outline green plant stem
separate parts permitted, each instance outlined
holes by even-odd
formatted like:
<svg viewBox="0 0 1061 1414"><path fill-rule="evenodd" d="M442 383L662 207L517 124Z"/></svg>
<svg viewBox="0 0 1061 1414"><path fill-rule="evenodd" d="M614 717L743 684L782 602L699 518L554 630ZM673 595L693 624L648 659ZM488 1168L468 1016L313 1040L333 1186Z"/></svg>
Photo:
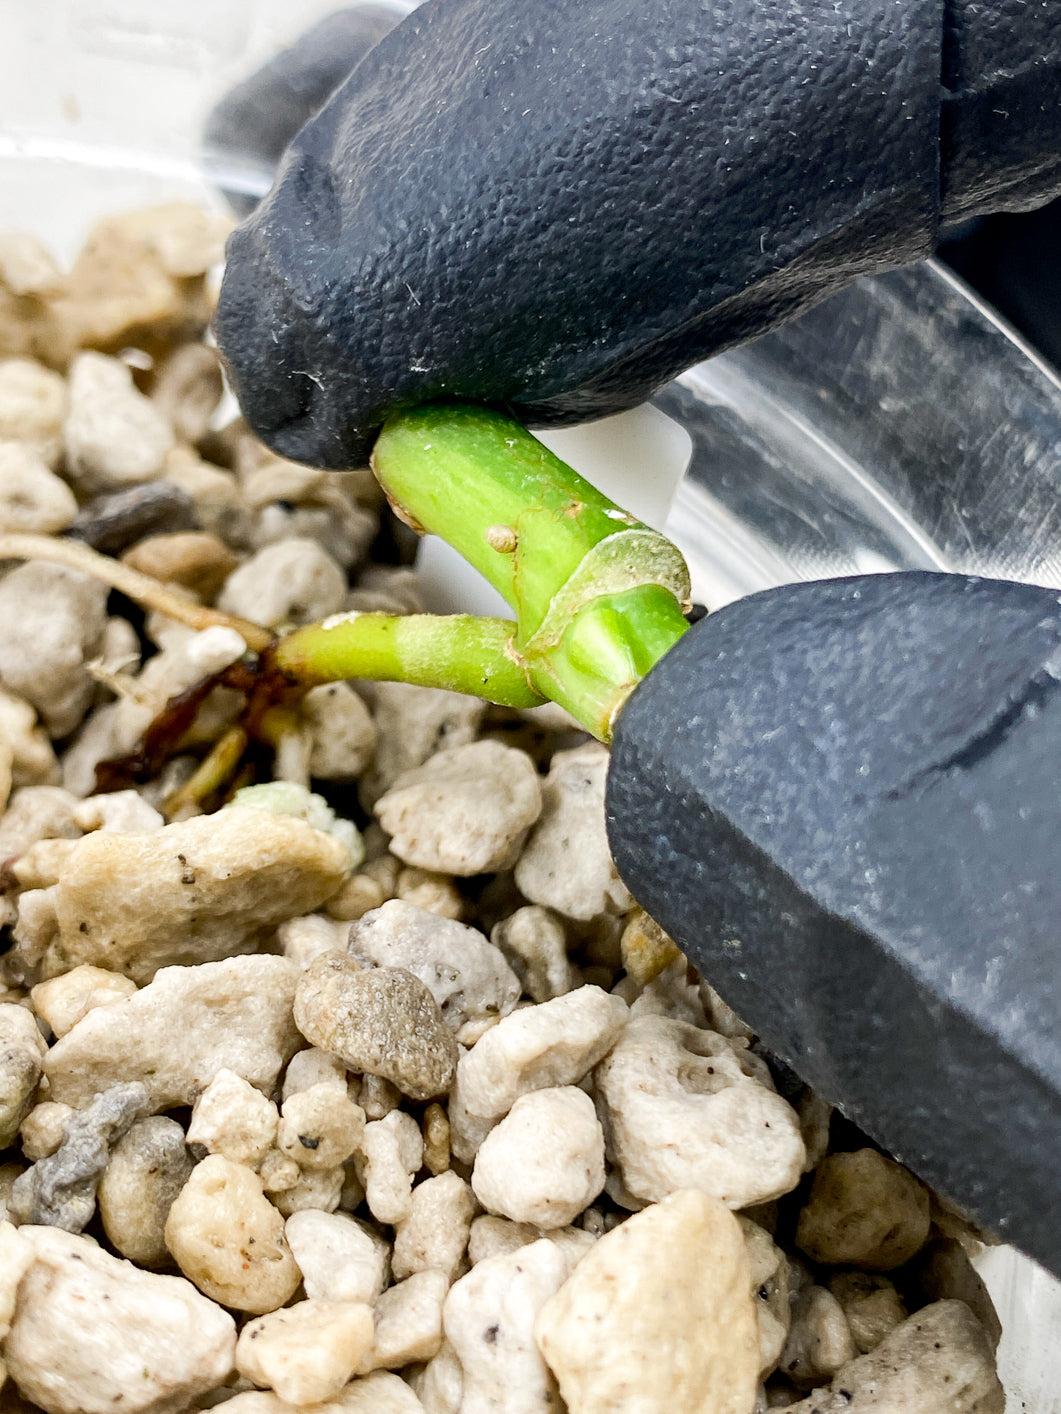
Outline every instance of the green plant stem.
<svg viewBox="0 0 1061 1414"><path fill-rule="evenodd" d="M559 587L573 574L593 546L626 527L646 528L596 490L517 423L484 409L462 406L427 406L396 415L386 423L373 452L373 470L395 507L416 525L443 538L485 576L519 615L522 630L529 635L538 627ZM516 539L514 550L498 549L487 535L493 528L510 530Z"/></svg>
<svg viewBox="0 0 1061 1414"><path fill-rule="evenodd" d="M424 686L440 687L486 698L501 705L528 707L539 705L546 699L533 688L511 645L517 626L509 620L462 615L441 616L423 615L396 616L353 612L300 628L278 640L264 655L266 671L274 670L300 688L352 678L396 680Z"/></svg>
<svg viewBox="0 0 1061 1414"><path fill-rule="evenodd" d="M553 649L536 662L531 675L541 691L566 709L602 741L610 741L617 715L632 690L689 627L673 595L658 585L643 585L625 594L604 596L584 607L573 619Z"/></svg>
<svg viewBox="0 0 1061 1414"><path fill-rule="evenodd" d="M535 689L565 707L598 738L609 741L617 714L631 689L688 628L683 613L689 598L688 574L681 556L670 542L615 505L512 420L479 408L442 405L422 407L393 417L384 427L373 454L373 469L396 510L418 528L441 535L487 578L516 612L517 629L512 646Z"/></svg>

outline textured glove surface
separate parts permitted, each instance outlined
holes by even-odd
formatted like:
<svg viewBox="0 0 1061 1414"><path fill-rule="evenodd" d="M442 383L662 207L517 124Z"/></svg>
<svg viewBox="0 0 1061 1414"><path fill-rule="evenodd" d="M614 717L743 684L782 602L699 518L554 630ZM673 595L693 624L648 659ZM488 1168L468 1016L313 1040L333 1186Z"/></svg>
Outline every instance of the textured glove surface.
<svg viewBox="0 0 1061 1414"><path fill-rule="evenodd" d="M609 838L622 876L639 901L684 948L723 997L795 1070L925 1179L1061 1274L1061 1239L1054 1210L1061 1143L1061 975L1056 923L1061 911L1061 815L1055 769L1061 757L1061 614L1056 591L955 576L911 572L794 586L744 598L697 624L636 689L619 718L608 780Z"/></svg>
<svg viewBox="0 0 1061 1414"><path fill-rule="evenodd" d="M944 0L536 0L430 0L382 40L293 143L272 194L233 237L216 327L245 415L267 443L296 460L337 468L363 462L383 418L400 406L448 396L491 404L537 425L585 420L633 406L690 363L791 316L858 275L929 254L939 226ZM1051 180L1042 128L1057 133L1059 102L1015 136L998 113L1007 84L980 82L978 66L1024 43L1015 4L1004 3L948 38L946 157L955 167L943 190L955 215L974 208L978 183L999 200L1014 193L991 164L1020 169L1040 188ZM1036 72L1058 94L1059 22L1035 19L1034 44L1056 43Z"/></svg>
<svg viewBox="0 0 1061 1414"><path fill-rule="evenodd" d="M808 304L840 278L927 254L936 225L940 24L938 0L711 0L580 0L430 0L379 44L293 143L272 194L233 237L216 328L246 417L273 447L298 460L339 468L363 461L380 422L395 406L449 396L493 404L536 422L576 421L633 405L707 350L747 336Z"/></svg>

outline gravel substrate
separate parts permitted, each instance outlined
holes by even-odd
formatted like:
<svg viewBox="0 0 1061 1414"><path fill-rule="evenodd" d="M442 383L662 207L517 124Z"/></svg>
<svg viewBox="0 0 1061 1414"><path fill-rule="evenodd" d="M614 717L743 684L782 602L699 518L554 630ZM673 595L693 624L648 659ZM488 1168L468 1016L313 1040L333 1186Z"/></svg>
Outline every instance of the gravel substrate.
<svg viewBox="0 0 1061 1414"><path fill-rule="evenodd" d="M971 1263L981 1236L780 1066L630 897L608 856L602 803L608 753L554 708L521 714L436 689L356 682L313 689L274 753L252 746L232 790L198 800L186 784L207 752L239 721L245 699L231 685L211 689L162 760L128 762L166 703L243 658L247 644L231 625L194 630L136 606L77 569L39 559L0 565L0 1194L0 1408L54 1414L182 1414L226 1404L226 1414L542 1414L747 1414L784 1405L808 1414L1001 1414L996 1315ZM221 230L215 219L176 205L103 222L68 275L29 238L0 237L0 531L63 536L100 549L198 601L275 630L355 608L405 613L419 606L414 572L393 562L396 531L368 473L325 474L278 459L235 423L216 428L221 372L204 335ZM130 771L124 789L98 791L97 766L122 757Z"/></svg>

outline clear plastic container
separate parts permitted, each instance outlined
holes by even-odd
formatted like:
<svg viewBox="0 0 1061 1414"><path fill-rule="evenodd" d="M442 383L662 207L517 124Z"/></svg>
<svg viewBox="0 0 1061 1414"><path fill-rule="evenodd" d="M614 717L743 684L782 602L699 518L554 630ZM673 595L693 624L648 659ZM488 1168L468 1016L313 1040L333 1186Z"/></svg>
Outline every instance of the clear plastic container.
<svg viewBox="0 0 1061 1414"><path fill-rule="evenodd" d="M795 325L690 371L656 401L691 438L692 464L669 509L658 503L642 513L665 524L690 559L696 594L712 607L769 584L839 573L928 566L991 573L1061 586L1061 388L1055 376L957 282L932 265L869 282L846 295L843 319L817 312ZM71 258L93 221L115 211L176 198L221 205L199 164L199 141L206 112L222 93L338 4L327 0L0 0L0 230L32 230L61 258ZM982 1263L1006 1332L1000 1357L1010 1414L1061 1414L1061 1285L1009 1248L990 1249ZM606 446L607 433L588 432L563 447L577 464L592 465ZM686 439L664 430L657 443L659 459L675 468L685 459ZM641 417L636 432L653 443L652 419Z"/></svg>

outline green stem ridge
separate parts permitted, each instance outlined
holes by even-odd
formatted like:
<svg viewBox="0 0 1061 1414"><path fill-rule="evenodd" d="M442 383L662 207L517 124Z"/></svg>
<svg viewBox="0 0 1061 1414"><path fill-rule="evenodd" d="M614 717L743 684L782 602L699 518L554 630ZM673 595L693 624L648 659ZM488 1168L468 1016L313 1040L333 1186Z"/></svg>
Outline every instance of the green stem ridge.
<svg viewBox="0 0 1061 1414"><path fill-rule="evenodd" d="M300 628L279 639L267 654L268 666L304 688L348 678L399 680L422 686L439 687L486 698L502 705L525 707L540 705L546 699L534 689L511 644L517 627L509 620L462 615L436 616L423 614L399 616L354 611Z"/></svg>

